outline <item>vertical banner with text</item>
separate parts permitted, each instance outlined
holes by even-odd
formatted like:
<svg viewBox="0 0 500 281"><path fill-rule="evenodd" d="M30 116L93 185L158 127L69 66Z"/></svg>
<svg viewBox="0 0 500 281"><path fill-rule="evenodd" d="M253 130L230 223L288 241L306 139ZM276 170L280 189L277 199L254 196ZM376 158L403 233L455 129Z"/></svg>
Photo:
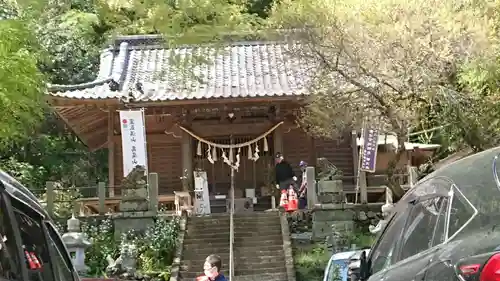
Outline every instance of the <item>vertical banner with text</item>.
<svg viewBox="0 0 500 281"><path fill-rule="evenodd" d="M361 166L359 170L372 173L376 171L376 160L377 156L378 144L379 130L374 126L366 126L363 130L362 138L361 159Z"/></svg>
<svg viewBox="0 0 500 281"><path fill-rule="evenodd" d="M144 166L147 175L148 168L147 163L146 134L144 118L144 110L131 110L127 111L120 111L121 134L122 138L123 171L125 177L137 166Z"/></svg>

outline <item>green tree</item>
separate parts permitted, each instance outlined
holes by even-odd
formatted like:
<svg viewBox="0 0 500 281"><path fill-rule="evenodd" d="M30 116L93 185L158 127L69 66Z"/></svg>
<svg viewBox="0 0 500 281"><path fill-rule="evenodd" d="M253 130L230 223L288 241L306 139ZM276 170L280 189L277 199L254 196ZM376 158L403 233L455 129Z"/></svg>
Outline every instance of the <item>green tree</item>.
<svg viewBox="0 0 500 281"><path fill-rule="evenodd" d="M39 61L39 51L36 39L30 31L26 24L23 20L13 19L2 19L0 23L0 108L1 113L0 117L0 145L5 145L10 142L23 137L29 132L33 130L43 116L43 96L45 89L45 82L44 77L39 71L37 66Z"/></svg>
<svg viewBox="0 0 500 281"><path fill-rule="evenodd" d="M302 67L313 76L310 87L312 93L309 104L303 114L302 125L313 134L334 138L340 136L347 128L358 127L366 120L380 124L383 131L396 133L399 143L398 152L388 166L389 186L397 198L404 193L394 175L397 164L404 151L404 143L408 138L408 128L418 125L420 120L428 117L426 110L434 110L433 104L454 101L456 76L457 72L464 64L476 59L490 57L496 52L495 37L491 36L495 25L483 8L470 4L447 0L442 1L356 0L325 0L317 1L293 0L282 0L274 6L270 19L271 26L283 29L293 28L298 31L292 34L300 43L290 48L291 56L303 59Z"/></svg>

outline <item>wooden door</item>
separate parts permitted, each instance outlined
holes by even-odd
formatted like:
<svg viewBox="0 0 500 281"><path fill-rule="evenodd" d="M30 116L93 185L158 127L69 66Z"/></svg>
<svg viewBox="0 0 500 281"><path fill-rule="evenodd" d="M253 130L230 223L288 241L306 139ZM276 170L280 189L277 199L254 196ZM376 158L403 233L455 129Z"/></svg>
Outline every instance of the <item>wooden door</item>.
<svg viewBox="0 0 500 281"><path fill-rule="evenodd" d="M240 163L238 171L235 171L235 197L238 198L244 197L244 192L246 188L255 188L258 190L261 185L266 184L269 172L271 173L273 154L272 146L273 142L272 137L267 137L268 147L268 151L264 152L264 144L263 140L259 141L259 158L256 162L248 157L248 147L241 148L239 152L240 158ZM210 195L229 195L231 183L231 170L229 166L223 162L222 151L218 148L216 154L218 159L213 164L208 161L207 156L208 145L201 143L201 155L197 155L198 145L198 140L193 140L193 151L195 152L194 163L194 169L198 168L206 171L207 173ZM210 141L219 144L230 144L231 140L229 136L206 139ZM256 136L233 136L233 143L242 143L253 140ZM255 151L255 145L252 145L252 155ZM227 157L229 157L229 151L227 148L225 151ZM237 152L236 148L233 153L235 158Z"/></svg>

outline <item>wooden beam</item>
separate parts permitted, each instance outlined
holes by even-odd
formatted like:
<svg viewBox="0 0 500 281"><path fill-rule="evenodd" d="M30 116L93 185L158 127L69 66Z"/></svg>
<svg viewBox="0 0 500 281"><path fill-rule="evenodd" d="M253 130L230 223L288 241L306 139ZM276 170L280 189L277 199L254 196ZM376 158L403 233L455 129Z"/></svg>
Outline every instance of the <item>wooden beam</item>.
<svg viewBox="0 0 500 281"><path fill-rule="evenodd" d="M194 123L190 128L186 128L192 130L196 134L202 137L228 136L229 134L236 135L242 135L255 134L257 135L263 133L275 124L268 122L242 124L242 123L233 124L235 123L219 124Z"/></svg>
<svg viewBox="0 0 500 281"><path fill-rule="evenodd" d="M109 187L108 191L111 198L115 196L115 142L113 138L114 134L114 124L115 110L109 110L108 115L107 141L108 147L108 177Z"/></svg>
<svg viewBox="0 0 500 281"><path fill-rule="evenodd" d="M184 100L151 101L130 103L126 104L127 108L140 108L144 107L167 106L196 105L196 106L207 105L224 104L245 103L249 104L262 103L287 102L297 102L304 105L306 102L305 96L277 96L275 97L253 97L231 98L194 99ZM72 107L80 105L93 105L106 107L111 106L117 106L125 108L125 105L117 99L82 99L58 97L47 95L46 99L52 106L65 107Z"/></svg>
<svg viewBox="0 0 500 281"><path fill-rule="evenodd" d="M192 180L193 174L193 160L192 137L188 134L186 132L182 131L181 149L182 155L182 176L186 175L187 177L187 181L192 184L193 184ZM183 186L184 190L182 191L188 191L190 190L185 190L186 186Z"/></svg>

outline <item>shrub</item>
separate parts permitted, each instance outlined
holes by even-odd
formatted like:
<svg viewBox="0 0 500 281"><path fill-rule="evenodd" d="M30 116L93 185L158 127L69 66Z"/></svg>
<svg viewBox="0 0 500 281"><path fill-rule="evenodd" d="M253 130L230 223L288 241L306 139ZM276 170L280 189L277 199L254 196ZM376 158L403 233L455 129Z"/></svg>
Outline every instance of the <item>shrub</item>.
<svg viewBox="0 0 500 281"><path fill-rule="evenodd" d="M311 249L306 250L300 249L296 249L294 255L294 260L295 264L296 274L297 281L322 281L325 269L331 256L331 253L324 244L319 244Z"/></svg>
<svg viewBox="0 0 500 281"><path fill-rule="evenodd" d="M158 217L153 225L147 229L144 233L138 233L132 230L122 235L120 239L115 239L113 225L111 219L82 223L82 231L87 235L88 239L92 242L92 246L87 249L86 254L86 263L90 269L88 273L91 276L103 276L108 265L107 258L108 255L115 259L119 256L121 242L132 243L137 250L138 272L145 273L153 273L157 276L162 276L163 279L168 280L170 273L170 267L173 261L175 250L177 236L180 229L179 224L179 218L176 217L172 219L163 217Z"/></svg>

